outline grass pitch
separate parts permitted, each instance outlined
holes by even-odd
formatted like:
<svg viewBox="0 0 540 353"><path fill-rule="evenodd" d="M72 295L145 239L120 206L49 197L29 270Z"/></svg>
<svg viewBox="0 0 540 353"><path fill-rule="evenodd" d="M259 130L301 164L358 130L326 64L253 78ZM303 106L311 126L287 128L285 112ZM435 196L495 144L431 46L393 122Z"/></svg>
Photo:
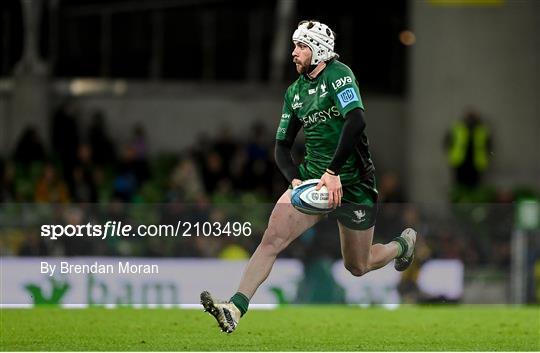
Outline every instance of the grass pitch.
<svg viewBox="0 0 540 353"><path fill-rule="evenodd" d="M86 309L72 310L49 308L25 309L5 309L0 311L1 350L14 351L252 351L427 351L540 351L540 310L539 306L515 308L502 306L444 306L428 307L406 306L394 311L377 308L364 309L356 307L338 306L310 306L288 307L267 311L250 311L241 321L237 331L229 335L220 332L213 318L201 310L161 309Z"/></svg>

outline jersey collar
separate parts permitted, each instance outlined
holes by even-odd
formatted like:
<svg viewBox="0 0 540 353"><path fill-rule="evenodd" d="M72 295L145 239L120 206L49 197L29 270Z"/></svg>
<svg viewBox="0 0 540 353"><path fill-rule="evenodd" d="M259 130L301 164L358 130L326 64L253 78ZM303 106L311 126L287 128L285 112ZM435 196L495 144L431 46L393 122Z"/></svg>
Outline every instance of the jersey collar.
<svg viewBox="0 0 540 353"><path fill-rule="evenodd" d="M311 70L310 69L310 73L301 75L307 80L310 81L315 81L319 76L332 62L336 60L335 56L334 58L325 62L322 62L317 65Z"/></svg>

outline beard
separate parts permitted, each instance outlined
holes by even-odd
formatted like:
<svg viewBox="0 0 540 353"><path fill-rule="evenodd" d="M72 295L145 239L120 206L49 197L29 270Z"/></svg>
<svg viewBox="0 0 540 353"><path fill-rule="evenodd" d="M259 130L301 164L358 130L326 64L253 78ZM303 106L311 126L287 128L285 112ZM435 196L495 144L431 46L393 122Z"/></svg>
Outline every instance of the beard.
<svg viewBox="0 0 540 353"><path fill-rule="evenodd" d="M311 58L309 58L303 62L302 61L297 59L293 59L297 73L301 75L303 74L307 74L310 67Z"/></svg>
<svg viewBox="0 0 540 353"><path fill-rule="evenodd" d="M295 61L296 68L296 72L297 70L298 74L304 74L308 72L310 65L308 64L304 64L296 62Z"/></svg>

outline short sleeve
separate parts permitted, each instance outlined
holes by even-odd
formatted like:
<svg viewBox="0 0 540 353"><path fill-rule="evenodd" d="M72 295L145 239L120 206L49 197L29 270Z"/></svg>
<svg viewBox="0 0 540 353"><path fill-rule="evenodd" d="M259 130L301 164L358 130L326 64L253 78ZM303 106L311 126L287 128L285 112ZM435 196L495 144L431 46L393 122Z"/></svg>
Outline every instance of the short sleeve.
<svg viewBox="0 0 540 353"><path fill-rule="evenodd" d="M337 67L332 69L329 73L328 77L331 94L336 106L340 112L342 116L344 116L353 109L358 108L364 109L364 107L359 90L356 79L352 71L346 65L341 64Z"/></svg>

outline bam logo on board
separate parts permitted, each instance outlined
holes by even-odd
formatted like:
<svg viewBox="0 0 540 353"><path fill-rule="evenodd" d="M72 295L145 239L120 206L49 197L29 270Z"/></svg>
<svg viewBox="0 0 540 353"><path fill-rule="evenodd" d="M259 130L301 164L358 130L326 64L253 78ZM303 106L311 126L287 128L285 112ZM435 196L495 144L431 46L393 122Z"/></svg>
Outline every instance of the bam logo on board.
<svg viewBox="0 0 540 353"><path fill-rule="evenodd" d="M32 299L34 305L60 305L64 296L68 292L70 288L70 284L66 281L56 279L52 277L48 278L50 290L46 291L44 287L39 284L33 283L29 283L25 285L25 289L29 292Z"/></svg>
<svg viewBox="0 0 540 353"><path fill-rule="evenodd" d="M126 281L121 283L110 283L96 279L93 275L89 274L87 284L87 305L104 305L108 304L123 305L175 305L179 304L178 289L175 283L169 282L160 282L156 281L135 283L130 281Z"/></svg>
<svg viewBox="0 0 540 353"><path fill-rule="evenodd" d="M98 305L122 305L126 306L135 305L176 305L180 304L178 287L175 283L168 281L113 281L101 280L92 274L87 274L84 288L75 288L74 284L78 284L80 282L74 282L70 284L68 280L49 278L49 287L40 283L29 283L24 287L30 294L34 305L68 305L72 304L93 306ZM69 291L71 294L67 299L70 302L66 302L66 297Z"/></svg>

